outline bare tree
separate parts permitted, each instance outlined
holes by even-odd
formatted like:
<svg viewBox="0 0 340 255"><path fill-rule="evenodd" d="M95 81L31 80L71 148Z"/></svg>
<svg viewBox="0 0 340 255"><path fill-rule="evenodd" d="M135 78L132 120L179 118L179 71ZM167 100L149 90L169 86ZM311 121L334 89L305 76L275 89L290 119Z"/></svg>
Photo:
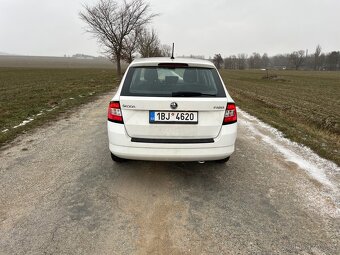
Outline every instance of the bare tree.
<svg viewBox="0 0 340 255"><path fill-rule="evenodd" d="M224 61L221 55L222 54L215 54L213 60L213 62L217 69L221 69L222 64L223 66Z"/></svg>
<svg viewBox="0 0 340 255"><path fill-rule="evenodd" d="M224 69L232 69L232 63L231 56L230 56L224 59Z"/></svg>
<svg viewBox="0 0 340 255"><path fill-rule="evenodd" d="M328 54L327 54L326 58L326 62L328 70L332 71L336 71L336 70L340 69L340 51L333 51Z"/></svg>
<svg viewBox="0 0 340 255"><path fill-rule="evenodd" d="M160 53L162 57L171 57L172 53L172 48L171 46L166 44L162 44L160 47Z"/></svg>
<svg viewBox="0 0 340 255"><path fill-rule="evenodd" d="M262 56L261 60L262 66L262 67L267 69L270 63L270 60L267 53L264 53Z"/></svg>
<svg viewBox="0 0 340 255"><path fill-rule="evenodd" d="M137 52L138 48L138 39L140 35L141 29L136 29L130 33L124 40L122 55L122 59L126 61L127 63L131 63L134 59L135 56L133 55Z"/></svg>
<svg viewBox="0 0 340 255"><path fill-rule="evenodd" d="M238 55L238 69L242 70L246 68L247 56L247 54L243 53L239 54Z"/></svg>
<svg viewBox="0 0 340 255"><path fill-rule="evenodd" d="M122 54L122 59L130 63L134 60L135 56L134 56L138 51L141 52L142 47L146 53L147 52L148 57L170 57L172 50L171 46L164 44L160 44L158 37L155 31L149 32L145 29L136 29L129 35L128 35L124 41L123 53ZM142 58L147 56L141 54ZM150 43L151 44L147 44L148 38Z"/></svg>
<svg viewBox="0 0 340 255"><path fill-rule="evenodd" d="M224 68L227 69L238 69L238 61L236 56L234 55L233 55L229 56L230 57L224 59Z"/></svg>
<svg viewBox="0 0 340 255"><path fill-rule="evenodd" d="M233 55L230 57L231 61L232 68L230 69L238 69L238 60L236 55Z"/></svg>
<svg viewBox="0 0 340 255"><path fill-rule="evenodd" d="M92 6L84 5L85 10L79 14L81 19L87 23L88 27L87 31L93 34L97 39L100 44L104 47L104 51L112 62L116 62L118 75L121 75L121 61L124 49L128 40L127 37L132 33L150 22L157 14L150 13L150 5L144 2L144 0L132 0L129 2L123 0L119 3L114 0L100 0L96 5Z"/></svg>
<svg viewBox="0 0 340 255"><path fill-rule="evenodd" d="M138 38L138 51L141 56L141 57L145 58L152 57L157 57L161 56L160 49L160 41L157 34L155 30L153 29L150 31L146 29L143 29L140 34Z"/></svg>
<svg viewBox="0 0 340 255"><path fill-rule="evenodd" d="M249 66L249 68L254 69L259 69L261 66L261 55L258 53L254 52L249 58L248 60Z"/></svg>
<svg viewBox="0 0 340 255"><path fill-rule="evenodd" d="M314 59L314 70L319 70L320 62L319 64L320 60L319 62L320 58L321 50L322 49L320 45L317 45L316 50L315 48Z"/></svg>
<svg viewBox="0 0 340 255"><path fill-rule="evenodd" d="M325 53L321 53L320 57L319 58L319 70L325 70L326 56L326 54Z"/></svg>
<svg viewBox="0 0 340 255"><path fill-rule="evenodd" d="M294 65L296 71L297 70L298 70L301 65L302 65L306 58L305 57L305 52L304 50L300 50L298 51L294 51L294 52L290 54L289 58L290 62Z"/></svg>

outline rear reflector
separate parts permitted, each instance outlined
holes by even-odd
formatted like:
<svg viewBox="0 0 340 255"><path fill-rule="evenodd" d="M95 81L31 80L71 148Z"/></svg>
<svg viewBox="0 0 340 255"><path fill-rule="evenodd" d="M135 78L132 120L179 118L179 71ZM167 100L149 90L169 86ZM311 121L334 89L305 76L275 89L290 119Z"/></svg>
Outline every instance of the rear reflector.
<svg viewBox="0 0 340 255"><path fill-rule="evenodd" d="M117 101L113 101L111 102L110 102L108 110L108 120L117 123L124 123L123 120L122 114L120 106L120 103Z"/></svg>
<svg viewBox="0 0 340 255"><path fill-rule="evenodd" d="M237 118L236 105L233 103L228 103L227 106L225 113L224 119L223 121L223 125L227 124L231 124L237 122Z"/></svg>

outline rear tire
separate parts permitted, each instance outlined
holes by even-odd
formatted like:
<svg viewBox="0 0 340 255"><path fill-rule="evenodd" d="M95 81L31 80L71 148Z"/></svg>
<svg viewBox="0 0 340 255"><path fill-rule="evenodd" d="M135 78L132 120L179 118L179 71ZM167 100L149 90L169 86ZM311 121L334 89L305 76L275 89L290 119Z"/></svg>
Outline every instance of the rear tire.
<svg viewBox="0 0 340 255"><path fill-rule="evenodd" d="M113 161L119 163L125 162L128 160L119 157L111 153L111 157Z"/></svg>
<svg viewBox="0 0 340 255"><path fill-rule="evenodd" d="M220 160L216 160L217 163L225 163L229 161L230 157L228 157Z"/></svg>

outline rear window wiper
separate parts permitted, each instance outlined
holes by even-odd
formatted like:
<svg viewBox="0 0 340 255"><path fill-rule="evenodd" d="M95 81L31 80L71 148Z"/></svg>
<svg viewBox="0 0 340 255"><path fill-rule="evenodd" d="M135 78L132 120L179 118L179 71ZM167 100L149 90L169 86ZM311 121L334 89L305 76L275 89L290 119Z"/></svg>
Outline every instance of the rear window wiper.
<svg viewBox="0 0 340 255"><path fill-rule="evenodd" d="M214 97L217 95L215 94L203 93L199 92L189 91L175 91L177 92L172 92L172 97L193 97L206 96L210 96Z"/></svg>

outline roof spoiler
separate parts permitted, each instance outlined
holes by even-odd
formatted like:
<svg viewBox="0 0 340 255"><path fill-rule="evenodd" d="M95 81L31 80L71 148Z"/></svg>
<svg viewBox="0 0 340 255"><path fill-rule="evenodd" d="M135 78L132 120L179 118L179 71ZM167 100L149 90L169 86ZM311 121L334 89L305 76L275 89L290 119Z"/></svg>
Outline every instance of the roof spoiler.
<svg viewBox="0 0 340 255"><path fill-rule="evenodd" d="M172 68L179 68L188 67L189 65L185 63L159 63L158 65L159 67Z"/></svg>

